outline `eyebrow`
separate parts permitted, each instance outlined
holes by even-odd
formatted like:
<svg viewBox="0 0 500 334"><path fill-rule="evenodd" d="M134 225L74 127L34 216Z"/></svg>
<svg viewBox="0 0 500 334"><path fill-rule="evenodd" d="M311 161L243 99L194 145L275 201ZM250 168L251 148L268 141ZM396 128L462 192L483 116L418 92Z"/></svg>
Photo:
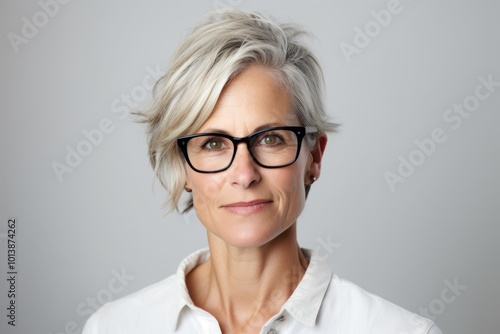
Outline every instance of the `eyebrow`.
<svg viewBox="0 0 500 334"><path fill-rule="evenodd" d="M272 123L267 123L259 126L254 129L249 135L259 131L262 130L273 127L285 126L289 126L281 123L275 122L270 122ZM209 128L198 133L218 133L232 136L234 136L225 130L214 128Z"/></svg>

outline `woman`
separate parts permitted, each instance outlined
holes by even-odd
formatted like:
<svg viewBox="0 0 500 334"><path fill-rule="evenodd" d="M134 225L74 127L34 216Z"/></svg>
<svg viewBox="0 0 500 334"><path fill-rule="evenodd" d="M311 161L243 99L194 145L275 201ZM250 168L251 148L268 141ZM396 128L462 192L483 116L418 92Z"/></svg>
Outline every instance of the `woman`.
<svg viewBox="0 0 500 334"><path fill-rule="evenodd" d="M149 127L149 155L156 174L169 195L167 204L170 209L178 208L183 191L190 195L186 210L193 208L206 229L209 248L195 252L182 261L176 275L127 297L106 305L90 318L83 334L127 333L441 333L433 323L379 298L334 275L314 253L297 245L296 225L310 187L320 176L322 158L327 141L326 132L335 130L336 125L329 122L325 113L321 91L322 73L313 55L298 40L305 32L293 25L281 25L258 14L232 10L211 12L179 47L167 72L155 85L155 102L151 112L143 115Z"/></svg>

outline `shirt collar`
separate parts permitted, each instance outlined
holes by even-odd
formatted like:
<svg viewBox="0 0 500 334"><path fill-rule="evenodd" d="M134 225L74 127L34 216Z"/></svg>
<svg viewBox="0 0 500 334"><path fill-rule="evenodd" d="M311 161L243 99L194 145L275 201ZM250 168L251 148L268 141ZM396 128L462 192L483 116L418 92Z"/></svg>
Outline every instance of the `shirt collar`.
<svg viewBox="0 0 500 334"><path fill-rule="evenodd" d="M295 290L283 306L281 311L285 310L298 321L307 326L314 326L324 297L332 276L332 272L316 253L307 249L301 249L310 262L303 277ZM195 306L191 298L187 289L185 278L188 273L197 266L207 260L210 255L208 248L203 248L193 253L184 259L180 264L176 273L177 297L173 310L166 315L170 323L173 324L173 330L176 330L181 314L185 307L195 309Z"/></svg>
<svg viewBox="0 0 500 334"><path fill-rule="evenodd" d="M300 322L307 326L314 326L324 297L332 277L332 272L326 264L320 258L315 252L307 249L301 249L309 260L309 264L305 273L300 282L290 297L283 306L282 309L286 310L290 315Z"/></svg>
<svg viewBox="0 0 500 334"><path fill-rule="evenodd" d="M197 266L207 260L210 254L208 248L203 248L193 253L184 259L180 264L176 272L177 298L172 312L168 312L167 316L170 324L173 324L173 330L175 331L177 327L181 313L185 307L196 308L189 294L187 287L185 278L188 273Z"/></svg>

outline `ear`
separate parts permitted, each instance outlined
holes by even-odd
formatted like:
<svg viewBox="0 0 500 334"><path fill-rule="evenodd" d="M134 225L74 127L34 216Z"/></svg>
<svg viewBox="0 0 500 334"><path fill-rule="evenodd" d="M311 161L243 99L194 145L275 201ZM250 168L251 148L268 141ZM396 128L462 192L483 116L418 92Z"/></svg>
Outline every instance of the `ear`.
<svg viewBox="0 0 500 334"><path fill-rule="evenodd" d="M311 178L314 177L317 179L320 177L321 167L322 158L325 150L328 138L325 133L319 132L316 137L316 142L310 150L310 159L308 169L305 176L305 184L311 184Z"/></svg>
<svg viewBox="0 0 500 334"><path fill-rule="evenodd" d="M192 190L192 187L189 175L188 174L186 169L185 176L185 182L184 189L189 192L193 191Z"/></svg>

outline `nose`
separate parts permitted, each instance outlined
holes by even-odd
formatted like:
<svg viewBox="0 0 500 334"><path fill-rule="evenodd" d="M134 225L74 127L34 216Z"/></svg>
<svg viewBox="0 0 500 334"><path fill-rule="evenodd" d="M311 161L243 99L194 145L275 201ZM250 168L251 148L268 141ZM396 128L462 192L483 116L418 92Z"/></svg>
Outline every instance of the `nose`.
<svg viewBox="0 0 500 334"><path fill-rule="evenodd" d="M247 188L254 184L258 183L261 177L259 171L259 167L254 161L248 149L247 145L243 143L239 143L236 150L236 154L232 163L229 169L230 176L229 177L231 184L234 186L242 188Z"/></svg>

